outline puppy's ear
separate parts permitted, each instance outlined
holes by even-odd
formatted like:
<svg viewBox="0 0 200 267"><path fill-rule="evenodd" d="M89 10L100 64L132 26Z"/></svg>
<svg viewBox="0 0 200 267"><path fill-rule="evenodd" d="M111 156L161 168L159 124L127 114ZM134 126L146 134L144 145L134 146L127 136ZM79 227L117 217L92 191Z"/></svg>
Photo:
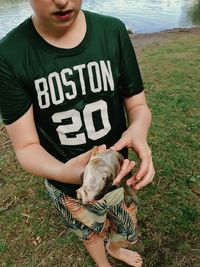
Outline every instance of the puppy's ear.
<svg viewBox="0 0 200 267"><path fill-rule="evenodd" d="M94 146L92 150L92 157L94 157L98 152L98 147L96 146Z"/></svg>
<svg viewBox="0 0 200 267"><path fill-rule="evenodd" d="M102 168L105 166L105 161L103 159L99 158L95 158L91 160L91 163L92 167L93 167L97 169Z"/></svg>

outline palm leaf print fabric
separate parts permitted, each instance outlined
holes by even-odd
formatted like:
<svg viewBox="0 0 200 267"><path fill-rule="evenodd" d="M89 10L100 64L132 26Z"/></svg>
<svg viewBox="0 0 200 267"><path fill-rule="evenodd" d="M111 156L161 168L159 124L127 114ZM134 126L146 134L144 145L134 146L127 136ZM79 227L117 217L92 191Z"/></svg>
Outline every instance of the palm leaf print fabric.
<svg viewBox="0 0 200 267"><path fill-rule="evenodd" d="M46 185L49 195L53 202L58 212L62 217L66 226L70 228L73 232L83 240L89 240L94 233L99 234L102 238L107 237L114 242L123 241L127 241L134 244L137 240L137 221L136 216L137 210L137 206L133 203L127 208L124 201L124 191L123 187L114 190L106 194L103 198L99 200L95 200L87 204L83 205L81 201L77 199L72 198L66 195L61 191L57 189L46 181Z"/></svg>

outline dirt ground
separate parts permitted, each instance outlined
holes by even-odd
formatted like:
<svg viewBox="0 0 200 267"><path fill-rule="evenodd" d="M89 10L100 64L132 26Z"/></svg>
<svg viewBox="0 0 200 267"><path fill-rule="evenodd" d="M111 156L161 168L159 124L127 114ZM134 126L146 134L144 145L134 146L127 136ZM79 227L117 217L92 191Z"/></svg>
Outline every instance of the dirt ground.
<svg viewBox="0 0 200 267"><path fill-rule="evenodd" d="M159 32L143 34L130 34L130 37L136 50L139 50L149 45L155 44L155 45L164 43L167 41L171 40L175 40L184 35L185 38L190 38L191 35L199 35L200 38L200 27L194 27L192 28L177 28L163 31Z"/></svg>

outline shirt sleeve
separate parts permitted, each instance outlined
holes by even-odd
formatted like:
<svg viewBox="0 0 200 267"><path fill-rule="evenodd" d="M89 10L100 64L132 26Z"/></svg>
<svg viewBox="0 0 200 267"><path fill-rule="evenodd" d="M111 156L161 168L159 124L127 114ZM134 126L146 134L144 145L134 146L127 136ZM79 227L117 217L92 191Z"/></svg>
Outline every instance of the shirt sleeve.
<svg viewBox="0 0 200 267"><path fill-rule="evenodd" d="M24 89L22 84L18 81L17 80L9 64L10 63L7 63L5 59L0 58L0 112L3 123L7 125L12 123L18 119L23 115L24 115L31 105L31 98L27 91Z"/></svg>
<svg viewBox="0 0 200 267"><path fill-rule="evenodd" d="M120 35L121 45L121 66L120 71L121 75L120 76L120 80L121 94L126 97L129 97L137 94L143 91L143 84L140 71L135 53L135 52L126 28L124 24L122 24Z"/></svg>

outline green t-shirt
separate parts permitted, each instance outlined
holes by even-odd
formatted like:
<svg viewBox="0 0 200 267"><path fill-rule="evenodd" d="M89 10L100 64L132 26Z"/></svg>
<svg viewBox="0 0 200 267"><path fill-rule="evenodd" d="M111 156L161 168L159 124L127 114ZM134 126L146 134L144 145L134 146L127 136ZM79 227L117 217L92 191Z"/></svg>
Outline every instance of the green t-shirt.
<svg viewBox="0 0 200 267"><path fill-rule="evenodd" d="M30 17L0 40L0 111L4 124L11 124L25 114L32 103L34 110L34 117L41 144L51 155L64 162L90 149L95 145L105 144L109 147L117 141L126 127L125 115L123 105L123 97L129 97L139 93L143 90L141 77L133 47L124 24L118 19L93 13L88 11L84 11L87 25L86 35L79 45L71 49L64 49L55 47L46 42L36 31ZM76 186L50 181L59 188L75 191Z"/></svg>

